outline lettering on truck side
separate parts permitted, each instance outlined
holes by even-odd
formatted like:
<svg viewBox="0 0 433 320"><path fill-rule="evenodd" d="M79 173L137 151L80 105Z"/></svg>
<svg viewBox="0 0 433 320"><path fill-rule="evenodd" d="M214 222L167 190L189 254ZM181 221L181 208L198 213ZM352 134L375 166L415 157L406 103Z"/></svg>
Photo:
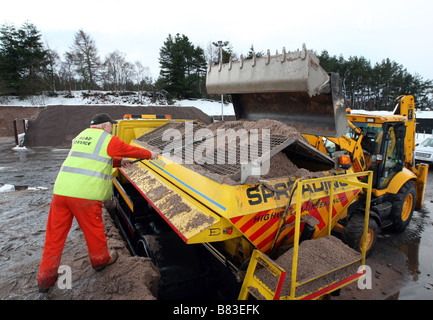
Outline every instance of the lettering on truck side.
<svg viewBox="0 0 433 320"><path fill-rule="evenodd" d="M254 187L249 188L245 191L248 198L248 203L252 206L258 205L263 203L267 203L269 199L279 200L283 198L289 199L290 195L290 191L283 189L289 188L289 184L283 183L276 183L272 188L276 190L282 190L282 192L276 192L269 189L263 185L259 185ZM302 191L303 195L308 192L309 193L314 193L319 192L326 191L330 189L331 183L334 183L334 187L338 193L338 188L347 186L347 184L345 183L334 181L336 182L322 182L318 183L316 182L309 184L304 184Z"/></svg>

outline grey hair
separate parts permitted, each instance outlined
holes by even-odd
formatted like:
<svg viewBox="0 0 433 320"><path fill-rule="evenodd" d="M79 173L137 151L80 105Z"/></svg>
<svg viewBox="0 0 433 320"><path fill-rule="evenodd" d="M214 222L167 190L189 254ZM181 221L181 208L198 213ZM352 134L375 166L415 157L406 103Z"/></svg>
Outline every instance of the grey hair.
<svg viewBox="0 0 433 320"><path fill-rule="evenodd" d="M105 123L95 124L91 125L91 127L103 128L101 127L105 124L111 123L109 122L103 122Z"/></svg>

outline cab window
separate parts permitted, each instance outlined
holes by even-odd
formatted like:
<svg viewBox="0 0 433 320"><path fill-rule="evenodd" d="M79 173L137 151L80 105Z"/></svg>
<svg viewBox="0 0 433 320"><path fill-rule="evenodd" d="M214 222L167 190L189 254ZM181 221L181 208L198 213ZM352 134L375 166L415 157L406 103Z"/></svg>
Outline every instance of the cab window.
<svg viewBox="0 0 433 320"><path fill-rule="evenodd" d="M403 169L404 163L404 146L405 126L397 124L390 124L386 126L386 131L384 143L384 157L382 167L378 175L378 188L386 188L393 177Z"/></svg>

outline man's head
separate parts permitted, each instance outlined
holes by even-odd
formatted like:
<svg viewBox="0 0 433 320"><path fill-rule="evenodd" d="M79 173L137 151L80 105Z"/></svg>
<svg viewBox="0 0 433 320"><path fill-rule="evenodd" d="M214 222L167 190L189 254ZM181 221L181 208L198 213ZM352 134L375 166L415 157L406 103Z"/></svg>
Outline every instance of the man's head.
<svg viewBox="0 0 433 320"><path fill-rule="evenodd" d="M91 126L93 127L97 127L101 128L107 132L111 134L112 130L112 124L117 124L117 121L113 120L108 114L104 113L102 113L94 115L91 121Z"/></svg>

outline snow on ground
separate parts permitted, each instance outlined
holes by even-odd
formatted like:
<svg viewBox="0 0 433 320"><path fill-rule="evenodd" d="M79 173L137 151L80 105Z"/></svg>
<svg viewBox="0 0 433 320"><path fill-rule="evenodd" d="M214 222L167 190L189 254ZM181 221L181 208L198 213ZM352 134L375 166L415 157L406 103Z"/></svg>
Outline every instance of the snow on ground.
<svg viewBox="0 0 433 320"><path fill-rule="evenodd" d="M223 112L223 115L235 115L232 103L224 103L222 107L221 102L216 102L216 101L197 99L199 100L179 100L174 103L175 106L191 106L195 107L199 109L208 115L221 115Z"/></svg>
<svg viewBox="0 0 433 320"><path fill-rule="evenodd" d="M8 192L12 192L15 191L15 187L13 185L9 184L5 184L0 186L0 193Z"/></svg>
<svg viewBox="0 0 433 320"><path fill-rule="evenodd" d="M88 104L97 105L117 105L140 106L161 106L168 105L164 98L158 99L153 99L151 95L146 93L140 94L136 92L132 92L128 94L120 94L116 95L111 92L103 91L93 91L89 93L88 91L74 91L71 93L58 91L56 96L48 95L33 96L22 100L17 97L0 97L0 107L5 106L34 107L56 105L84 105ZM221 111L221 102L202 99L191 99L189 100L175 100L173 105L178 106L197 107L209 116L220 115L222 111L224 115L235 115L232 103L225 103Z"/></svg>
<svg viewBox="0 0 433 320"><path fill-rule="evenodd" d="M392 111L375 111L357 110L352 110L352 113L355 114L367 114L384 115L391 115L395 113ZM421 118L433 119L433 111L425 111L415 110L416 118L418 118L423 119Z"/></svg>

